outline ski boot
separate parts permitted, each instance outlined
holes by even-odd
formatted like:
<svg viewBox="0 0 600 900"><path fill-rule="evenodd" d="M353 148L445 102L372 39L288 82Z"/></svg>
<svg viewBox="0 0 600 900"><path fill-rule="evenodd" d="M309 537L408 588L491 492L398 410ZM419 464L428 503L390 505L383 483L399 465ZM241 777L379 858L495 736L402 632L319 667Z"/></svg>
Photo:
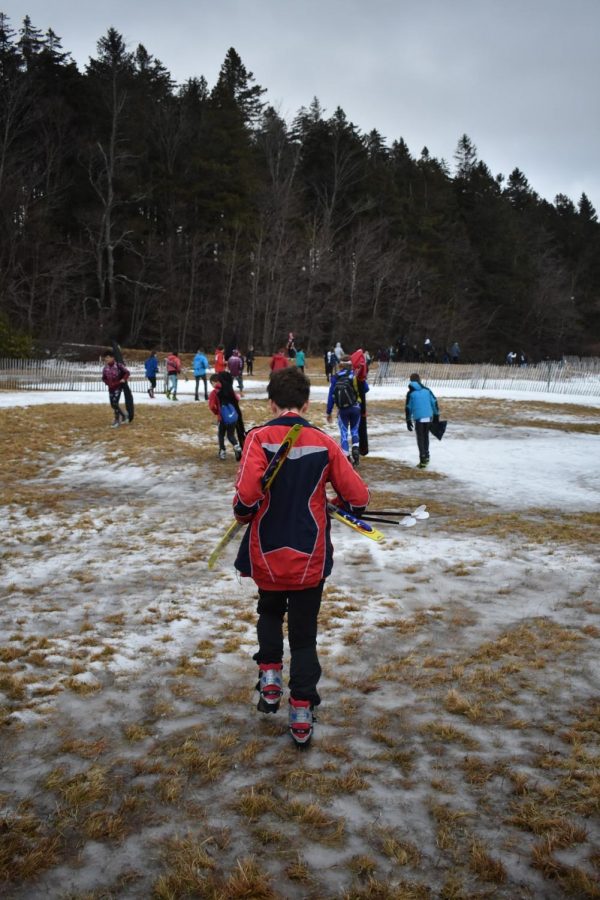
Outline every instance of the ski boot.
<svg viewBox="0 0 600 900"><path fill-rule="evenodd" d="M307 700L295 700L290 697L289 704L289 727L292 738L298 746L306 746L309 742L312 736L314 718L311 703Z"/></svg>
<svg viewBox="0 0 600 900"><path fill-rule="evenodd" d="M421 459L417 466L418 468L423 469L427 468L429 464L429 458L423 458L425 459Z"/></svg>
<svg viewBox="0 0 600 900"><path fill-rule="evenodd" d="M356 468L359 464L360 459L359 448L358 446L354 445L351 452L353 464Z"/></svg>
<svg viewBox="0 0 600 900"><path fill-rule="evenodd" d="M282 663L267 663L265 664L259 664L259 681L256 686L260 696L257 706L258 710L265 713L274 713L278 711L283 692L282 671Z"/></svg>
<svg viewBox="0 0 600 900"><path fill-rule="evenodd" d="M233 448L236 462L240 460L242 455L242 449L240 445L236 444Z"/></svg>
<svg viewBox="0 0 600 900"><path fill-rule="evenodd" d="M224 460L226 459L226 450L224 449L220 450L219 451L219 459Z"/></svg>

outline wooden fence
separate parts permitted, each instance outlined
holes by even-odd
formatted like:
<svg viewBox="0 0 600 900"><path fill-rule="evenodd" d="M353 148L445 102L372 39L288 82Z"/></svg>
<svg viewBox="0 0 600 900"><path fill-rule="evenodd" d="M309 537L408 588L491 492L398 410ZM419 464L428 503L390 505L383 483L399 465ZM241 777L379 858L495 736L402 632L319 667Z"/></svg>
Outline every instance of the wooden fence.
<svg viewBox="0 0 600 900"><path fill-rule="evenodd" d="M520 390L543 394L548 393L600 397L600 360L570 360L560 362L544 362L524 367L489 365L383 362L372 366L369 380L372 385L406 386L411 372L418 371L424 381L433 388L439 387L466 388L485 390ZM103 391L107 389L101 380L102 363L78 363L62 360L36 360L0 359L0 390ZM146 393L148 386L143 364L133 363L127 365L131 373L129 383L133 393ZM164 373L157 378L157 390L164 389Z"/></svg>
<svg viewBox="0 0 600 900"><path fill-rule="evenodd" d="M56 359L42 360L0 359L0 389L12 390L91 391L106 391L106 387L101 379L103 363L82 363ZM134 393L146 393L149 383L146 378L144 366L139 364L127 364L131 375L128 383ZM162 389L164 376L159 374L157 381L157 390Z"/></svg>
<svg viewBox="0 0 600 900"><path fill-rule="evenodd" d="M418 372L424 382L433 388L438 387L466 388L484 390L505 390L528 391L542 394L547 393L600 397L600 367L597 360L579 360L581 361L544 362L523 367L486 364L467 365L426 363L382 362L371 375L370 383L374 385L407 385L411 373Z"/></svg>

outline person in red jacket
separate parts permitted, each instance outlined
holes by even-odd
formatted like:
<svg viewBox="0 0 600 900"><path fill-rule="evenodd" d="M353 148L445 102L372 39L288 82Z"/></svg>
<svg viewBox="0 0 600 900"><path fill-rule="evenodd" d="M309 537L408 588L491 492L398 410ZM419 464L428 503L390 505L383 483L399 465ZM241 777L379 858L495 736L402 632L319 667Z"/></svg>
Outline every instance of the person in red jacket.
<svg viewBox="0 0 600 900"><path fill-rule="evenodd" d="M113 350L107 350L104 356L105 364L102 371L102 380L107 385L109 392L109 401L114 413L114 420L111 427L117 427L121 424L125 424L129 422L129 418L127 414L121 410L119 403L122 390L123 383L128 380L130 376L130 372L123 364L116 361Z"/></svg>
<svg viewBox="0 0 600 900"><path fill-rule="evenodd" d="M285 348L280 348L272 357L270 363L270 367L271 373L288 367L288 357L287 359Z"/></svg>
<svg viewBox="0 0 600 900"><path fill-rule="evenodd" d="M167 384L166 397L177 402L178 379L182 369L182 364L177 351L173 350L166 358Z"/></svg>
<svg viewBox="0 0 600 900"><path fill-rule="evenodd" d="M218 374L226 370L227 367L226 362L224 350L224 345L220 344L215 351L214 368L216 373Z"/></svg>
<svg viewBox="0 0 600 900"><path fill-rule="evenodd" d="M329 482L337 494L334 503L359 514L369 502L368 488L346 458L334 439L304 419L309 403L310 381L296 366L272 373L267 390L273 419L247 433L232 506L236 520L248 525L235 562L236 569L244 576L252 577L259 590L257 633L259 648L254 658L259 667L259 712L277 712L282 695L283 620L287 611L289 644L291 654L289 716L291 735L298 745L308 743L313 731L313 708L321 702L317 687L321 672L316 646L318 614L325 580L332 571L333 557L327 502L326 487ZM263 491L261 479L270 460L291 427L298 423L302 425L300 435L281 467L270 489Z"/></svg>

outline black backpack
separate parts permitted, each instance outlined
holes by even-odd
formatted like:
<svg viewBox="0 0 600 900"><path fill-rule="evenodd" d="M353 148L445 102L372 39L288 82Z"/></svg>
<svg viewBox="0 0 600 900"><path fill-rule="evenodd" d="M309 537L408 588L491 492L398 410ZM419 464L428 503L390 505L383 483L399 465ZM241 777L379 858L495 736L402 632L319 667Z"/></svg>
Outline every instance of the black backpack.
<svg viewBox="0 0 600 900"><path fill-rule="evenodd" d="M344 372L337 379L334 389L334 399L335 403L340 410L352 407L357 403L358 399L356 391L353 384L353 378L352 373Z"/></svg>

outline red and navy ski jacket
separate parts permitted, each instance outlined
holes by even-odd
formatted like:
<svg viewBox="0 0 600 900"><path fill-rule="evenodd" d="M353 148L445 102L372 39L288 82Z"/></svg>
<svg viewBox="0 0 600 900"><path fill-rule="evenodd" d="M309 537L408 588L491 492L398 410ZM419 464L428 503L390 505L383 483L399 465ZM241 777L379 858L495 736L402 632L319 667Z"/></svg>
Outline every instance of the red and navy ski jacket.
<svg viewBox="0 0 600 900"><path fill-rule="evenodd" d="M332 572L333 550L330 537L330 519L327 513L326 485L330 482L337 495L336 502L347 509L360 512L369 502L368 488L331 437L295 413L287 413L248 432L238 474L233 504L236 521L249 525L240 546L234 566L242 575L252 577L258 587L267 590L299 590L316 586ZM266 467L292 425L301 423L303 428L270 489L264 492L261 483Z"/></svg>

